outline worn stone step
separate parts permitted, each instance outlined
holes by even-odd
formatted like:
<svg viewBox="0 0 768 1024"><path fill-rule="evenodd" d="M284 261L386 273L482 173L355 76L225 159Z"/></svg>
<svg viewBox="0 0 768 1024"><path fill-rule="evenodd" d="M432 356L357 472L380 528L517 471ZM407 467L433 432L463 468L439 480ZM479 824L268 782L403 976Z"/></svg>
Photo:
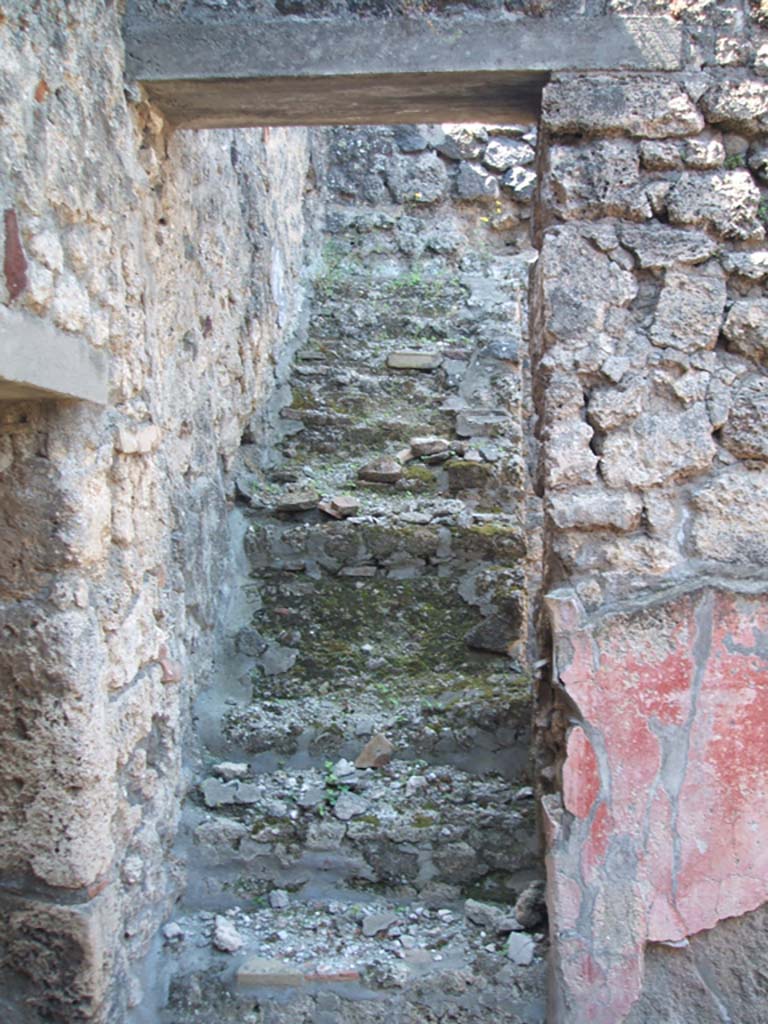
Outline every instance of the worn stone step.
<svg viewBox="0 0 768 1024"><path fill-rule="evenodd" d="M412 575L451 563L451 575L460 576L481 562L511 565L518 564L526 552L524 525L516 515L496 515L458 510L451 502L418 503L412 500L406 508L389 509L376 506L377 512L369 512L362 503L356 515L339 522L313 510L284 516L245 511L248 526L245 537L246 558L253 569L268 573L281 571L319 573L341 576L353 575L349 570L366 566L384 574L397 567L410 566L414 568ZM363 502L364 491L355 490L355 500Z"/></svg>
<svg viewBox="0 0 768 1024"><path fill-rule="evenodd" d="M481 513L494 511L502 505L516 509L521 505L525 487L526 471L522 455L497 438L480 437L463 445L464 455L450 451L447 457L411 459L402 456L409 449L407 440L398 449L397 442L388 446L393 450L373 454L370 448L343 452L334 444L332 453L302 449L302 457L284 461L280 469L284 471L295 464L290 484L276 484L258 475L241 474L242 490L253 508L279 510L286 493L300 488L312 488L325 497L352 491L362 497L367 492L373 495L368 505L391 504L393 509L408 503L415 494L429 499L458 497L464 499L468 509ZM366 468L382 458L399 462L383 480ZM402 429L402 436L409 439L418 423Z"/></svg>
<svg viewBox="0 0 768 1024"><path fill-rule="evenodd" d="M354 482L356 478L356 470L370 459L370 453L379 446L398 449L405 447L410 436L425 427L432 433L442 435L451 434L453 416L437 409L426 417L418 406L413 406L410 416L404 410L396 417L385 414L368 416L364 421L336 418L330 423L325 420L319 422L311 417L300 419L301 430L291 435L281 447L281 454L293 454L293 459L315 462L321 459L332 459L331 472L337 460L355 461L357 465L350 465L347 479ZM403 472L405 482L411 481L411 486L400 490L418 488L420 479L416 474ZM435 489L435 483L427 481L430 488Z"/></svg>
<svg viewBox="0 0 768 1024"><path fill-rule="evenodd" d="M358 566L355 574L319 575L288 571L262 577L251 596L257 604L251 623L236 634L235 641L256 701L328 695L343 701L349 694L386 696L395 705L414 697L433 699L446 692L486 686L489 677L511 665L521 654L525 613L524 580L520 567L482 563L461 576L419 573L407 554L399 564L397 552L386 575L375 575L375 566Z"/></svg>
<svg viewBox="0 0 768 1024"><path fill-rule="evenodd" d="M528 676L507 670L488 674L479 686L477 680L461 679L461 688L444 690L435 696L419 695L396 700L385 683L339 696L320 697L310 694L297 699L260 700L230 708L223 718L220 744L211 749L212 755L225 757L230 749L246 753L251 764L274 765L278 759L288 759L286 763L317 766L343 758L354 761L374 736L385 736L399 759L454 765L472 774L494 770L518 786L524 782L527 770L531 711L531 685Z"/></svg>
<svg viewBox="0 0 768 1024"><path fill-rule="evenodd" d="M254 901L223 913L205 912L187 914L166 925L166 947L173 972L169 1003L159 1024L235 1024L379 1024L383 1021L411 1024L448 1019L457 1024L485 1024L492 1018L504 1024L545 1024L545 941L538 892L521 909L529 931L523 930L514 907L483 904L451 905L393 902L361 892L359 901L318 899L305 902L286 892L270 894L281 910ZM201 952L208 950L209 967L200 969Z"/></svg>
<svg viewBox="0 0 768 1024"><path fill-rule="evenodd" d="M200 870L211 869L207 885L217 887L216 868L223 864L238 868L237 890L259 896L270 887L290 885L300 891L322 884L370 885L398 897L437 892L450 899L472 896L511 900L536 873L539 858L533 802L528 787L515 788L501 774L473 775L451 766L429 767L422 762L394 760L377 768L357 769L352 762L327 762L325 768L280 769L264 774L247 773L231 780L220 777L232 770L229 764L202 780L187 816Z"/></svg>

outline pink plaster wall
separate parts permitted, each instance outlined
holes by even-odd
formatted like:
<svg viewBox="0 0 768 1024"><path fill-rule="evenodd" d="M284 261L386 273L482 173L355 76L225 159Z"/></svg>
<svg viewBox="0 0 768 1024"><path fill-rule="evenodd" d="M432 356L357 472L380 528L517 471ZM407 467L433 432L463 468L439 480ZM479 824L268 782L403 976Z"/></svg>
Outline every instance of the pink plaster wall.
<svg viewBox="0 0 768 1024"><path fill-rule="evenodd" d="M545 800L556 1000L551 1022L620 1024L641 992L645 942L678 942L724 918L740 915L768 901L768 596L728 592L706 588L624 613L605 614L588 622L571 591L558 592L549 598L559 681L583 717L569 732L562 782L562 807L552 797Z"/></svg>

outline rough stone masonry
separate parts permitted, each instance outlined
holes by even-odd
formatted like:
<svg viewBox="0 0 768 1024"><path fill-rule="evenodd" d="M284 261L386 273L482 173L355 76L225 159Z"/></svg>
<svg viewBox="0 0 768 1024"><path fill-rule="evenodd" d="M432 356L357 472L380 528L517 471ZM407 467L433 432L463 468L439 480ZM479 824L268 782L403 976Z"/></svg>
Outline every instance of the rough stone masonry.
<svg viewBox="0 0 768 1024"><path fill-rule="evenodd" d="M151 8L206 23L227 18L338 20L420 16L473 23L533 19L662 15L682 38L678 62L667 70L558 70L544 88L532 240L539 253L531 287L531 450L545 515L542 573L549 617L539 616L540 655L552 650L553 673L537 691L535 752L547 849L551 947L550 1022L763 1021L765 1014L766 603L768 455L766 363L768 16L764 0L482 0L462 4L168 3ZM256 440L301 328L304 273L315 249L319 144L303 130L173 133L124 71L119 4L89 0L30 4L0 3L1 304L107 354L109 402L10 401L0 408L0 570L3 758L0 764L0 889L4 915L0 1007L10 1021L121 1022L143 1005L142 964L182 885L183 866L170 856L186 783L181 766L193 695L207 678L235 554L225 527L234 458L244 433Z"/></svg>

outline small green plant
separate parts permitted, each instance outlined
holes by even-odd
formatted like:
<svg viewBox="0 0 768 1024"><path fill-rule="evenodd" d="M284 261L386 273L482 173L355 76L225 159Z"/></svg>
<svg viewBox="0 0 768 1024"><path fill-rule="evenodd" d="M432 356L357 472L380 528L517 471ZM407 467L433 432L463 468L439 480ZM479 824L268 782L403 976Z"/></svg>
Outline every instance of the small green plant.
<svg viewBox="0 0 768 1024"><path fill-rule="evenodd" d="M324 763L324 801L318 805L317 811L320 816L324 816L326 808L333 808L341 795L345 793L349 792L349 787L340 782L335 772L333 762L327 759Z"/></svg>
<svg viewBox="0 0 768 1024"><path fill-rule="evenodd" d="M764 198L759 203L757 211L757 217L764 225L768 226L768 199Z"/></svg>
<svg viewBox="0 0 768 1024"><path fill-rule="evenodd" d="M731 170L746 166L746 160L744 154L738 153L734 153L725 158L724 165L725 169Z"/></svg>

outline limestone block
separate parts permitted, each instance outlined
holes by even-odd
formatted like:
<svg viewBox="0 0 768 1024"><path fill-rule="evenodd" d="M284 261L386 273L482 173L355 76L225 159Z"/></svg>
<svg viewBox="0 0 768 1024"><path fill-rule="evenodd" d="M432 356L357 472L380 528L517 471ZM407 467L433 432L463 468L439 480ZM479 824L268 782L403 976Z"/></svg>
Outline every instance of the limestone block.
<svg viewBox="0 0 768 1024"><path fill-rule="evenodd" d="M751 299L737 300L730 309L723 328L723 332L730 343L730 349L757 362L765 363L768 359L768 299Z"/></svg>
<svg viewBox="0 0 768 1024"><path fill-rule="evenodd" d="M85 330L90 314L90 303L87 292L74 275L70 274L63 274L56 285L56 292L53 304L53 320L56 325L66 331L79 332Z"/></svg>
<svg viewBox="0 0 768 1024"><path fill-rule="evenodd" d="M554 134L576 134L595 135L619 133L652 138L697 134L704 126L704 120L682 85L671 79L631 76L583 75L576 78L565 78L549 84L544 91L542 114L543 126Z"/></svg>
<svg viewBox="0 0 768 1024"><path fill-rule="evenodd" d="M627 531L639 525L642 508L642 502L637 494L625 492L612 492L601 485L587 488L577 488L549 495L547 502L547 510L554 524L561 529L615 529L621 531Z"/></svg>
<svg viewBox="0 0 768 1024"><path fill-rule="evenodd" d="M154 424L146 423L134 428L126 427L118 427L115 445L117 450L124 454L146 454L154 450L159 443L161 435L159 428Z"/></svg>
<svg viewBox="0 0 768 1024"><path fill-rule="evenodd" d="M648 399L648 383L642 378L636 377L629 380L624 387L600 388L593 390L590 395L587 410L587 420L602 432L612 430L641 413Z"/></svg>
<svg viewBox="0 0 768 1024"><path fill-rule="evenodd" d="M701 106L709 122L720 125L727 130L748 135L755 135L768 130L768 82L761 80L725 80L708 90L701 99Z"/></svg>
<svg viewBox="0 0 768 1024"><path fill-rule="evenodd" d="M768 276L768 251L738 252L730 252L722 255L721 262L726 272L743 277L751 281L760 281Z"/></svg>
<svg viewBox="0 0 768 1024"><path fill-rule="evenodd" d="M718 562L755 567L768 565L768 470L750 470L737 466L728 468L698 488L691 496L693 512L691 539L695 555Z"/></svg>
<svg viewBox="0 0 768 1024"><path fill-rule="evenodd" d="M714 348L719 335L726 299L725 275L719 265L713 262L700 267L674 267L667 270L662 291L657 305L650 337L653 344L660 347L671 347L688 353Z"/></svg>
<svg viewBox="0 0 768 1024"><path fill-rule="evenodd" d="M439 352L416 350L398 350L390 353L387 358L387 364L390 368L405 369L432 370L439 367L443 360Z"/></svg>
<svg viewBox="0 0 768 1024"><path fill-rule="evenodd" d="M636 221L643 221L651 217L652 212L645 188L641 183L638 147L631 141L620 139L609 139L585 143L579 146L552 145L549 153L550 163L549 171L544 180L548 204L560 217L571 219L601 217L620 217Z"/></svg>
<svg viewBox="0 0 768 1024"><path fill-rule="evenodd" d="M0 648L0 675L15 682L0 698L0 717L14 726L4 737L4 756L0 769L0 786L11 795L0 824L0 869L32 872L45 884L75 889L90 886L107 871L114 855L113 821L117 788L103 690L105 659L95 610L69 609L40 616L33 605L18 604L0 608L0 628L15 641ZM20 777L19 764L25 767Z"/></svg>
<svg viewBox="0 0 768 1024"><path fill-rule="evenodd" d="M722 143L716 139L709 140L689 139L683 145L683 158L686 166L700 170L715 169L722 166L726 157L725 149Z"/></svg>
<svg viewBox="0 0 768 1024"><path fill-rule="evenodd" d="M559 532L553 540L553 551L571 574L598 573L605 576L609 574L637 585L648 584L650 578L667 575L680 566L681 556L674 543L634 533L572 530Z"/></svg>
<svg viewBox="0 0 768 1024"><path fill-rule="evenodd" d="M32 235L29 240L29 248L32 256L50 270L56 272L62 271L63 265L63 252L61 243L57 234L52 229L45 229Z"/></svg>
<svg viewBox="0 0 768 1024"><path fill-rule="evenodd" d="M571 488L580 484L595 482L598 458L589 446L594 433L592 428L581 419L557 422L548 428L545 439L545 471L548 487L552 490L560 488Z"/></svg>
<svg viewBox="0 0 768 1024"><path fill-rule="evenodd" d="M697 174L684 173L670 191L666 203L670 223L710 228L725 238L742 239L763 238L764 232L757 218L760 193L749 172L743 169Z"/></svg>
<svg viewBox="0 0 768 1024"><path fill-rule="evenodd" d="M5 897L1 904L4 924L2 944L5 961L15 966L18 972L12 983L3 985L3 1005L8 1020L55 1019L78 1022L107 1020L111 974L119 957L113 937L119 926L119 907L115 887L110 887L84 904L66 906L50 902ZM20 996L18 1004L13 1000L16 993Z"/></svg>
<svg viewBox="0 0 768 1024"><path fill-rule="evenodd" d="M696 264L706 261L716 252L716 242L703 232L682 230L654 221L646 225L625 224L620 227L621 242L635 255L641 268L663 268L677 263L688 264Z"/></svg>
<svg viewBox="0 0 768 1024"><path fill-rule="evenodd" d="M637 283L633 274L621 268L605 254L596 250L595 246L574 226L567 226L548 233L537 268L543 290L543 309L546 335L551 339L559 339L572 343L602 329L612 308L628 306L637 293Z"/></svg>
<svg viewBox="0 0 768 1024"><path fill-rule="evenodd" d="M682 166L682 161L679 144L671 141L641 140L640 145L640 157L642 167L647 170L668 170L677 169Z"/></svg>
<svg viewBox="0 0 768 1024"><path fill-rule="evenodd" d="M280 960L263 958L255 956L248 959L236 970L236 983L238 988L246 988L251 986L290 987L304 984L304 975L300 970Z"/></svg>
<svg viewBox="0 0 768 1024"><path fill-rule="evenodd" d="M751 374L742 379L733 393L731 407L728 419L721 432L722 444L738 458L768 460L768 378L757 374Z"/></svg>
<svg viewBox="0 0 768 1024"><path fill-rule="evenodd" d="M658 485L669 479L686 477L703 471L711 464L716 448L711 436L712 428L705 404L700 401L681 412L671 408L648 409L636 418L629 427L609 433L604 441L600 464L602 475L610 487L620 489L627 487L646 488Z"/></svg>
<svg viewBox="0 0 768 1024"><path fill-rule="evenodd" d="M24 298L26 305L39 315L44 315L48 310L53 297L54 289L54 278L52 272L40 264L29 262L27 269L27 288Z"/></svg>

